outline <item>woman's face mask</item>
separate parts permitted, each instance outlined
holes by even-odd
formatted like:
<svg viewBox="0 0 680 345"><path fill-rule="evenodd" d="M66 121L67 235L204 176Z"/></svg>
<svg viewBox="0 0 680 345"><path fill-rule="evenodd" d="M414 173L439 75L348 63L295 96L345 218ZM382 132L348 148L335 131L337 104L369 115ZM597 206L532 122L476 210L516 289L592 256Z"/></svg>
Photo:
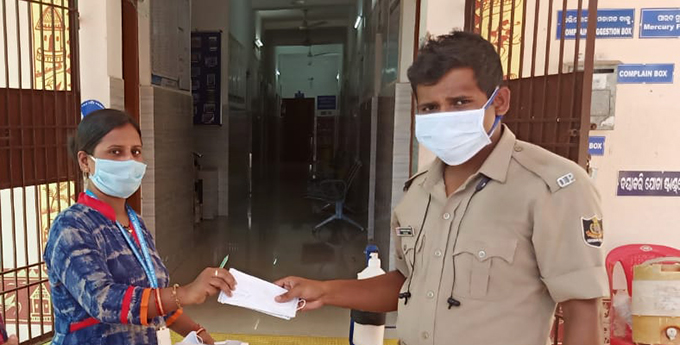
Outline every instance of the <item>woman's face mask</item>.
<svg viewBox="0 0 680 345"><path fill-rule="evenodd" d="M126 199L136 192L139 188L146 171L147 166L142 161L142 146L139 132L130 124L113 129L105 135L91 154L87 154L87 169L90 180L98 190L107 195L114 197ZM94 162L94 170L92 164Z"/></svg>
<svg viewBox="0 0 680 345"><path fill-rule="evenodd" d="M136 192L139 188L146 171L147 165L135 160L124 160L124 161L100 159L90 156L95 163L95 169L94 174L90 174L89 178L98 190L107 195L119 198L126 199Z"/></svg>

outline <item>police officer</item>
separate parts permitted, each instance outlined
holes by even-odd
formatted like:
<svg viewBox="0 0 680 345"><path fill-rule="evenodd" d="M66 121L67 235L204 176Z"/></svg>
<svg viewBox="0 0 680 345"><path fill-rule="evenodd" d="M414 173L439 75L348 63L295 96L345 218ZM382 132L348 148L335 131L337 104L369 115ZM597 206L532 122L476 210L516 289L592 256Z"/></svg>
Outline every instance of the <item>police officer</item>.
<svg viewBox="0 0 680 345"><path fill-rule="evenodd" d="M277 299L282 302L295 297L306 298L308 310L330 305L376 312L398 311L397 331L402 344L425 344L546 345L557 302L562 304L564 316L564 343L568 345L600 345L604 341L599 309L601 298L608 295L608 283L604 265L602 221L599 197L586 172L576 164L534 145L521 141L500 121L509 108L511 93L503 84L503 73L499 57L491 44L477 34L453 32L427 41L408 73L417 101L416 135L420 143L436 154L437 158L429 168L411 178L406 184L407 193L393 212L392 229L396 234L396 271L368 280L338 280L321 282L295 277L283 278L276 283L290 291Z"/></svg>

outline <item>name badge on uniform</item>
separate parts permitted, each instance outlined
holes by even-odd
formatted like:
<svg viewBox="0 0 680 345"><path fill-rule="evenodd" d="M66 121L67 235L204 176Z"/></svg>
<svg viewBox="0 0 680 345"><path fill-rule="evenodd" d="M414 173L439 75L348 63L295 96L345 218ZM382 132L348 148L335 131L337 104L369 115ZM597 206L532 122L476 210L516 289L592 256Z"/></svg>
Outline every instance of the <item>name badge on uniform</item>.
<svg viewBox="0 0 680 345"><path fill-rule="evenodd" d="M396 229L396 233L398 237L413 237L414 235L413 227L409 226L407 227L397 227Z"/></svg>
<svg viewBox="0 0 680 345"><path fill-rule="evenodd" d="M170 330L166 327L161 327L161 328L157 330L157 341L159 345L172 345L171 335L170 334Z"/></svg>

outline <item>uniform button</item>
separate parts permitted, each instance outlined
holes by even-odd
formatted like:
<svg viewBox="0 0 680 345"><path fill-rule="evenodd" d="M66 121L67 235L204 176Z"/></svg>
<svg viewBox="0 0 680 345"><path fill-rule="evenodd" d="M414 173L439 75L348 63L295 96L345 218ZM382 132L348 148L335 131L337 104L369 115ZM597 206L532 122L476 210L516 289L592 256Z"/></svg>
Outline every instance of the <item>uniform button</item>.
<svg viewBox="0 0 680 345"><path fill-rule="evenodd" d="M424 339L428 339L430 335L429 334L428 332L422 332L422 338Z"/></svg>
<svg viewBox="0 0 680 345"><path fill-rule="evenodd" d="M434 298L434 292L432 291L428 291L427 294L427 298L431 299Z"/></svg>
<svg viewBox="0 0 680 345"><path fill-rule="evenodd" d="M445 213L443 216L443 219L448 220L452 217L451 216L449 213Z"/></svg>
<svg viewBox="0 0 680 345"><path fill-rule="evenodd" d="M436 250L434 253L435 257L441 257L443 253L442 254L441 250Z"/></svg>
<svg viewBox="0 0 680 345"><path fill-rule="evenodd" d="M520 146L515 146L514 149L515 152L522 152L523 150L524 149Z"/></svg>
<svg viewBox="0 0 680 345"><path fill-rule="evenodd" d="M482 259L486 257L487 255L487 253L483 250L479 251L478 254L479 258L483 258Z"/></svg>

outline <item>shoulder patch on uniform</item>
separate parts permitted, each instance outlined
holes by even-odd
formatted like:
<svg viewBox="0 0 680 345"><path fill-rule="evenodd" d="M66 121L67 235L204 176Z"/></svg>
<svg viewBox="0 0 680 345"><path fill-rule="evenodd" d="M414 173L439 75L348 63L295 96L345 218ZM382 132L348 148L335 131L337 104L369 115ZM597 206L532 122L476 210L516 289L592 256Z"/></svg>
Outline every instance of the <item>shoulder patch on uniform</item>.
<svg viewBox="0 0 680 345"><path fill-rule="evenodd" d="M603 234L602 219L600 219L596 216L589 218L581 218L583 235L585 243L589 246L597 248L601 247L603 243Z"/></svg>
<svg viewBox="0 0 680 345"><path fill-rule="evenodd" d="M412 176L404 183L404 187L403 190L404 192L408 191L408 190L414 181L419 177L428 172L428 170L424 170L424 171L419 172Z"/></svg>
<svg viewBox="0 0 680 345"><path fill-rule="evenodd" d="M583 176L587 176L586 171L574 162L553 153L536 145L526 142L518 141L515 147L521 147L521 150L515 149L513 153L513 159L526 169L532 172L542 179L553 193L574 183L579 179L583 179Z"/></svg>
<svg viewBox="0 0 680 345"><path fill-rule="evenodd" d="M576 181L576 179L573 173L569 173L557 179L557 181L558 185L562 188L564 188L570 185Z"/></svg>

